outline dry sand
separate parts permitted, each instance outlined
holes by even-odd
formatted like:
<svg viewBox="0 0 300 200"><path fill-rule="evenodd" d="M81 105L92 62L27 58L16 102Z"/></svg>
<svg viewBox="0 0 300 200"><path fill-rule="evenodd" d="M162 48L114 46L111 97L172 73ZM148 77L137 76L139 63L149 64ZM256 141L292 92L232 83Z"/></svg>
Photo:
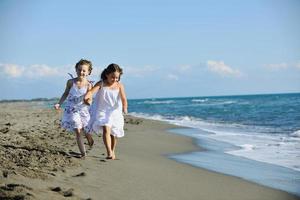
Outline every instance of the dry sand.
<svg viewBox="0 0 300 200"><path fill-rule="evenodd" d="M182 199L189 200L219 200L245 200L250 199L261 200L265 199L276 200L298 199L300 198L287 193L255 184L238 178L220 174L197 168L168 159L166 155L173 153L181 153L200 149L194 144L191 138L168 133L166 130L175 126L156 121L126 117L126 136L118 140L117 153L117 160L106 160L104 147L100 136L94 135L95 145L93 149L89 151L85 159L76 158L78 150L74 135L70 134L59 128L59 122L60 114L53 110L38 108L35 103L0 103L0 110L0 199L67 199L120 200L154 200Z"/></svg>

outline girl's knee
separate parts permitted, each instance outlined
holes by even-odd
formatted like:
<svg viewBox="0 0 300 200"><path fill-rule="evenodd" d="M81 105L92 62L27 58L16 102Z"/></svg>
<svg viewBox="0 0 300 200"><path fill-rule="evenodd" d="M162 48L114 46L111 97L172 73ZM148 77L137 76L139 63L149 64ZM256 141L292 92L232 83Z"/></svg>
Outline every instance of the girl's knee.
<svg viewBox="0 0 300 200"><path fill-rule="evenodd" d="M110 134L110 127L107 126L103 126L103 133L108 134Z"/></svg>

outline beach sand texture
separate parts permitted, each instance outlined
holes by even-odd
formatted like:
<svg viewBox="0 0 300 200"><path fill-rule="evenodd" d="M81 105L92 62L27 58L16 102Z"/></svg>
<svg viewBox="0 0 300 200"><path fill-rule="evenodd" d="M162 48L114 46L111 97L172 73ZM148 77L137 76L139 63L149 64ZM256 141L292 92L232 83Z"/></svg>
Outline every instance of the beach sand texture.
<svg viewBox="0 0 300 200"><path fill-rule="evenodd" d="M135 118L126 116L125 137L118 140L117 160L105 160L105 149L101 137L94 135L95 145L89 152L85 159L77 158L78 148L75 140L75 136L59 128L60 113L56 111L42 108L35 103L0 103L0 109L0 199L76 199L111 200L115 199L136 200L174 200L178 199L193 200L246 200L250 199L257 200L278 200L299 199L299 197L277 190L255 184L238 178L217 173L183 164L167 158L168 154L188 152L201 149L194 144L191 138L169 133L165 130L176 126L156 121Z"/></svg>

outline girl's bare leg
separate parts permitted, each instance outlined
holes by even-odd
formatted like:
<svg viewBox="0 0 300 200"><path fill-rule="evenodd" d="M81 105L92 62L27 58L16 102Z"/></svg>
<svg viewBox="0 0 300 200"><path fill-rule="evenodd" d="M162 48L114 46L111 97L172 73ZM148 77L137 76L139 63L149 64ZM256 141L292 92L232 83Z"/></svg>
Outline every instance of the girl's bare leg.
<svg viewBox="0 0 300 200"><path fill-rule="evenodd" d="M80 151L82 156L85 156L86 154L85 148L81 135L81 129L75 129L76 136L76 140Z"/></svg>
<svg viewBox="0 0 300 200"><path fill-rule="evenodd" d="M110 127L106 126L103 126L103 141L105 145L107 152L107 158L110 159L112 158L112 148L111 150L112 141L110 135L110 131L111 133Z"/></svg>
<svg viewBox="0 0 300 200"><path fill-rule="evenodd" d="M112 155L112 159L115 159L116 158L115 154L115 150L117 142L117 138L115 136L111 135L110 134L111 140L111 145Z"/></svg>
<svg viewBox="0 0 300 200"><path fill-rule="evenodd" d="M87 139L88 143L91 149L93 147L94 141L91 134L87 133L85 133L85 135Z"/></svg>

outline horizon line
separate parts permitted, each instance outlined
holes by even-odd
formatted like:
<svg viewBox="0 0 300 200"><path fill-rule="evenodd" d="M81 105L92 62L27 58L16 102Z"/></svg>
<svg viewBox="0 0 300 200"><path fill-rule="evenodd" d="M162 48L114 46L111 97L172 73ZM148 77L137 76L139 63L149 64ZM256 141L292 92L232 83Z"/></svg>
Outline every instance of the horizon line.
<svg viewBox="0 0 300 200"><path fill-rule="evenodd" d="M296 94L300 94L300 90L299 92L291 92L273 93L262 93L244 94L239 94L221 95L213 95L199 96L195 96L173 97L157 97L139 98L131 98L127 100L134 100L153 99L161 99L180 98L197 98L201 97L201 98L220 97L230 97L245 96L268 95L279 95ZM58 97L47 98L43 97L36 97L38 98L26 99L27 98L21 99L2 99L1 98L0 103L9 102L16 102L39 101L50 101L55 100L60 98Z"/></svg>

